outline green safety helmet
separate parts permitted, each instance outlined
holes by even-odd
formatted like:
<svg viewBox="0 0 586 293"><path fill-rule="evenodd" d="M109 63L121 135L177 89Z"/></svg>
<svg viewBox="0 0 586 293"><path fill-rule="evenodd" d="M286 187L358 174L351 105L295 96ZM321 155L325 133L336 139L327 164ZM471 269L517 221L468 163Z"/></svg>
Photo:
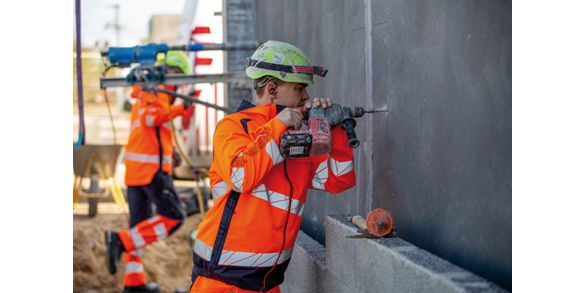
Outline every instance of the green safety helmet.
<svg viewBox="0 0 586 293"><path fill-rule="evenodd" d="M191 70L190 61L186 54L184 52L176 50L171 50L166 53L165 57L164 62L166 66L179 68L183 74L191 74Z"/></svg>
<svg viewBox="0 0 586 293"><path fill-rule="evenodd" d="M253 54L250 58L247 58L245 64L247 76L254 80L266 76L271 76L283 81L308 84L313 84L313 75L315 74L324 77L327 73L327 69L320 65L314 66L304 52L295 46L284 42L270 40L260 46Z"/></svg>

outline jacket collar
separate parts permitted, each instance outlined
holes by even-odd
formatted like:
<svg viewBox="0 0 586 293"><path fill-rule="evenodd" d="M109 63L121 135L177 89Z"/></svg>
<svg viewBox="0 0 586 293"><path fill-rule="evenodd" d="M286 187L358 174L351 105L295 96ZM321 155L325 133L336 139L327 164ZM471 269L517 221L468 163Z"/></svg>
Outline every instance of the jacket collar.
<svg viewBox="0 0 586 293"><path fill-rule="evenodd" d="M258 107L255 104L247 100L242 99L241 103L238 108L237 112L240 112L254 107ZM281 112L282 110L286 108L286 106L276 104L276 112L277 114Z"/></svg>
<svg viewBox="0 0 586 293"><path fill-rule="evenodd" d="M247 100L243 99L240 104L237 111L238 112L245 110L249 108L255 107L256 105L251 102Z"/></svg>

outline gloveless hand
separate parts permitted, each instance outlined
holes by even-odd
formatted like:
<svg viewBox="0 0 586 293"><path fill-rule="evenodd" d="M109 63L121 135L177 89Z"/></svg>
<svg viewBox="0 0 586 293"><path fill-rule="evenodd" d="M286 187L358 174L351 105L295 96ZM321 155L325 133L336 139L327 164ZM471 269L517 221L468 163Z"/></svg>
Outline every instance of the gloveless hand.
<svg viewBox="0 0 586 293"><path fill-rule="evenodd" d="M325 109L326 108L332 106L333 103L329 97L327 98L323 98L315 97L317 98L313 98L312 103L308 102L305 104L305 108L307 109L311 109L313 105L313 107L320 107Z"/></svg>
<svg viewBox="0 0 586 293"><path fill-rule="evenodd" d="M298 129L301 127L302 123L303 115L301 111L299 109L295 108L285 108L275 117L278 119L289 128Z"/></svg>

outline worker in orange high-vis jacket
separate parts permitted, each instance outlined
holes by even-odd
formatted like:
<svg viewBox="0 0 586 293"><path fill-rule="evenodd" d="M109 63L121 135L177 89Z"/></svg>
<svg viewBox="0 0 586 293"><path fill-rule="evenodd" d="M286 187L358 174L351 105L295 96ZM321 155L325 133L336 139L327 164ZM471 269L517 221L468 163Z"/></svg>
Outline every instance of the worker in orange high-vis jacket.
<svg viewBox="0 0 586 293"><path fill-rule="evenodd" d="M106 231L107 263L109 272L114 275L117 270L117 262L124 251L124 292L159 292L159 286L154 283L147 284L142 261L140 257L143 247L158 240L164 239L173 233L183 223L185 215L172 181L172 167L173 143L171 123L170 118L182 114L186 106L185 104L171 105L172 97L166 94L143 91L140 87L133 87L132 97L138 99L131 109L131 131L125 151L125 163L126 167L125 182L128 187L127 194L130 213L130 229L115 231ZM190 73L189 58L181 51L170 51L166 54L164 65L167 73ZM152 204L156 205L157 214L153 216L152 209ZM172 86L166 88L172 90Z"/></svg>
<svg viewBox="0 0 586 293"><path fill-rule="evenodd" d="M191 292L280 292L279 286L284 280L284 276L302 220L307 189L325 190L331 193L338 193L355 186L355 174L353 168L353 150L347 146L347 137L344 130L339 126L332 127L332 147L329 155L289 159L284 159L279 150L281 135L288 129L299 129L302 125L303 114L297 107L328 107L332 105L330 98L315 98L310 101L305 87L313 83L313 74L324 76L327 71L322 66L314 66L300 49L290 44L274 41L268 41L260 46L246 63L248 76L254 80L254 86L257 92L256 105L243 100L238 112L227 116L220 121L215 131L213 143L213 160L209 173L214 205L199 225L194 247Z"/></svg>

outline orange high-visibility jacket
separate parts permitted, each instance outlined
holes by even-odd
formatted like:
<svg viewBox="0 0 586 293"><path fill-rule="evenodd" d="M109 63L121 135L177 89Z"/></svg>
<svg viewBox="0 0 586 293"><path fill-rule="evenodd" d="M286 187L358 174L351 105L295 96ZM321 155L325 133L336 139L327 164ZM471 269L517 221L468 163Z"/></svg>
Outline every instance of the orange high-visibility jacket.
<svg viewBox="0 0 586 293"><path fill-rule="evenodd" d="M172 174L172 162L173 142L171 129L169 119L169 110L172 117L179 115L183 112L183 105L169 105L169 95L162 93L156 95L151 92L142 91L139 87L134 87L131 96L138 99L131 109L131 132L125 150L125 163L126 167L125 182L127 186L140 186L149 184L159 168L160 154L162 150L163 173Z"/></svg>
<svg viewBox="0 0 586 293"><path fill-rule="evenodd" d="M214 137L214 155L209 174L215 204L200 224L194 247L194 264L192 279L201 276L215 279L247 290L266 291L282 283L283 279L301 223L308 188L323 190L333 193L339 193L355 185L355 174L353 168L353 150L347 146L347 135L339 125L332 129L332 148L329 156L298 158L284 160L279 150L280 137L287 128L277 117L277 105L270 104L253 107L248 108L227 116L218 124ZM285 223L287 223L285 241L283 236Z"/></svg>

